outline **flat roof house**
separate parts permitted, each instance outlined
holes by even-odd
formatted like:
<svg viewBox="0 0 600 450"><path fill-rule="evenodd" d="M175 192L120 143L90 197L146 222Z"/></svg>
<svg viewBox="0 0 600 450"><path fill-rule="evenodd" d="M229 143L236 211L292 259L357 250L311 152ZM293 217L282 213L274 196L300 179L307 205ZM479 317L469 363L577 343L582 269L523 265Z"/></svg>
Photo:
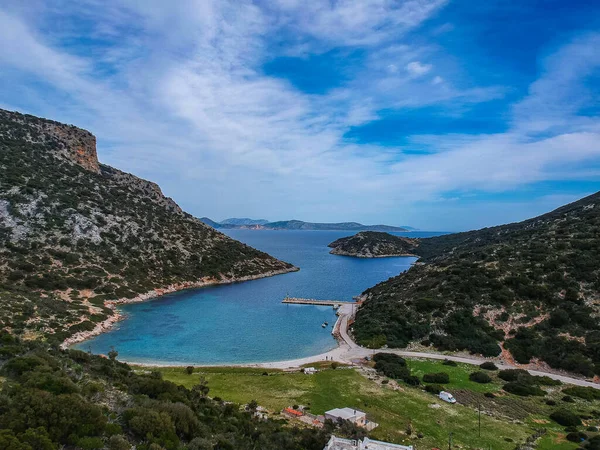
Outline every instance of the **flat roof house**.
<svg viewBox="0 0 600 450"><path fill-rule="evenodd" d="M362 423L366 420L366 413L352 408L344 407L346 408L336 408L325 412L325 418L335 421L342 420L347 420L358 425Z"/></svg>
<svg viewBox="0 0 600 450"><path fill-rule="evenodd" d="M413 450L413 446L406 446L397 444L393 444L381 441L372 440L366 437L362 440L351 440L339 438L333 435L332 435L324 450Z"/></svg>
<svg viewBox="0 0 600 450"><path fill-rule="evenodd" d="M335 422L342 420L347 420L358 426L366 428L369 430L371 430L379 425L374 422L372 422L367 419L365 412L355 409L346 407L344 408L338 408L327 411L324 413L325 419L329 419Z"/></svg>

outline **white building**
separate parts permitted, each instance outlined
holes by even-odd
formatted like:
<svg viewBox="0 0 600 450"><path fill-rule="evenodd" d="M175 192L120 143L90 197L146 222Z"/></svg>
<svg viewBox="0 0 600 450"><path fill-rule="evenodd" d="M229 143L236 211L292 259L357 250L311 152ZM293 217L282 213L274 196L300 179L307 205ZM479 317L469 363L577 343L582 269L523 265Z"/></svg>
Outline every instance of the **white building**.
<svg viewBox="0 0 600 450"><path fill-rule="evenodd" d="M304 374L314 374L318 371L313 367L308 367L303 369Z"/></svg>
<svg viewBox="0 0 600 450"><path fill-rule="evenodd" d="M365 412L355 409L346 407L344 408L338 408L331 410L325 412L325 419L329 419L335 422L342 420L347 420L358 426L365 428L370 431L371 430L378 426L378 424L374 422L368 420Z"/></svg>
<svg viewBox="0 0 600 450"><path fill-rule="evenodd" d="M413 446L407 446L388 443L380 441L372 440L366 437L362 441L358 440L351 440L339 438L333 435L332 435L324 450L413 450Z"/></svg>

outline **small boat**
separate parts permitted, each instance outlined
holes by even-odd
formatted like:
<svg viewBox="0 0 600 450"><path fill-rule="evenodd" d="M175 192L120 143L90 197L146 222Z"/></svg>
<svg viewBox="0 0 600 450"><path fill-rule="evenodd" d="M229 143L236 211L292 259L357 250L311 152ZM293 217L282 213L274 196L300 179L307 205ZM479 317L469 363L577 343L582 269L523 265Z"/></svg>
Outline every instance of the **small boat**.
<svg viewBox="0 0 600 450"><path fill-rule="evenodd" d="M328 324L328 322L324 322L322 325L322 328L326 328Z"/></svg>

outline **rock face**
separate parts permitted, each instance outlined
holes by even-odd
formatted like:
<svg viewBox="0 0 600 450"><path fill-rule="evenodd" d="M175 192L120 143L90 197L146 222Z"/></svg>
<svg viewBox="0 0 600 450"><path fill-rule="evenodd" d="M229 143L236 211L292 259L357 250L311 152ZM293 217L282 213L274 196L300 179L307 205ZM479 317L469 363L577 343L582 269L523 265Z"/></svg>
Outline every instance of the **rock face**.
<svg viewBox="0 0 600 450"><path fill-rule="evenodd" d="M55 154L73 162L90 171L97 173L100 171L96 148L96 137L88 131L76 127L49 120L38 118L34 116L21 114L0 109L0 121L2 125L1 134L6 138L11 138L34 144L52 145ZM21 135L22 131L26 134Z"/></svg>
<svg viewBox="0 0 600 450"><path fill-rule="evenodd" d="M395 236L383 232L366 231L360 232L353 236L341 238L327 245L333 249L329 252L332 254L365 258L387 257L400 256L416 256L414 252L418 244L418 240L409 238Z"/></svg>
<svg viewBox="0 0 600 450"><path fill-rule="evenodd" d="M249 279L297 270L292 266L230 238L183 211L173 200L164 196L156 184L97 162L94 136L84 130L31 116L0 110L0 262L0 328L10 328L14 333L52 335L61 340L75 333L89 331L113 313L103 302L132 298L170 286L196 286Z"/></svg>

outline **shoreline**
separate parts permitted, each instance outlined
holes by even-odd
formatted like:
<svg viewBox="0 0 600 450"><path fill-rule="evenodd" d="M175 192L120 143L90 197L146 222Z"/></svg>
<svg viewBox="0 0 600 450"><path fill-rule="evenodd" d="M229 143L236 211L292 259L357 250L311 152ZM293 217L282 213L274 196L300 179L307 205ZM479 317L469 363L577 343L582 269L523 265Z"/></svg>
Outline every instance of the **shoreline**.
<svg viewBox="0 0 600 450"><path fill-rule="evenodd" d="M402 257L409 257L420 258L418 255L406 253L402 254L396 254L374 255L370 254L370 255L354 253L343 251L337 251L334 249L329 252L331 255L344 256L359 258L371 259L374 258Z"/></svg>
<svg viewBox="0 0 600 450"><path fill-rule="evenodd" d="M241 363L225 363L211 364L172 362L137 362L124 359L120 359L121 362L141 367L183 367L192 366L196 368L226 367L251 368L290 369L294 369L306 364L328 360L339 362L346 361L349 352L353 349L362 349L351 340L347 334L348 320L353 314L353 307L354 303L341 306L339 310L340 313L333 327L332 333L337 343L336 347L328 351L315 355L287 360L261 362Z"/></svg>
<svg viewBox="0 0 600 450"><path fill-rule="evenodd" d="M569 384L600 389L600 382L596 380L591 380L581 377L577 377L562 371L554 370L548 371L533 367L528 367L520 365L513 365L499 358L487 358L467 355L434 353L396 349L370 349L362 347L355 343L348 333L349 320L354 316L354 304L345 304L339 309L340 313L332 332L338 343L337 347L327 352L307 357L281 361L246 363L234 363L208 364L153 362L147 363L140 363L124 360L120 361L136 366L149 368L180 367L191 366L197 368L229 367L234 368L255 368L289 370L296 370L305 365L327 361L334 361L356 367L356 360L372 357L375 352L390 353L406 358L443 360L447 359L466 364L477 366L486 361L492 361L501 369L510 369L521 368L526 370L534 376L547 376L553 379Z"/></svg>
<svg viewBox="0 0 600 450"><path fill-rule="evenodd" d="M191 289L198 289L206 287L238 283L255 280L298 271L301 270L297 267L293 266L285 269L274 270L255 275L251 275L235 278L224 278L218 279L205 277L197 281L182 282L169 285L163 288L156 288L132 298L124 298L113 300L104 300L104 306L112 311L112 314L105 320L97 324L93 330L78 332L64 340L59 347L64 350L78 343L83 342L93 337L108 331L118 322L126 318L118 308L119 305L138 303L149 301L165 295Z"/></svg>

